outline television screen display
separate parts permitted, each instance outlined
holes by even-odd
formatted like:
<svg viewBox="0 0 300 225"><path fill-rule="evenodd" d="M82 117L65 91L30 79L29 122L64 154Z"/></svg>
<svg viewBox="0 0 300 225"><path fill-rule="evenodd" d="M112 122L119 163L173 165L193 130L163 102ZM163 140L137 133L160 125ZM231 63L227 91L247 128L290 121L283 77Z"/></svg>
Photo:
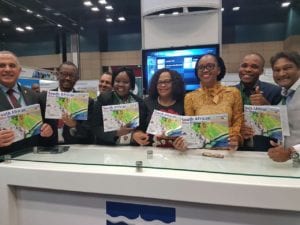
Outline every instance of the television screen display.
<svg viewBox="0 0 300 225"><path fill-rule="evenodd" d="M197 89L199 86L199 82L194 74L194 70L197 59L202 55L208 53L219 54L219 45L218 44L214 45L192 46L171 48L157 49L148 49L142 51L143 63L143 80L144 90L146 94L147 92L153 75L158 69L165 68L175 70L180 73L183 77L185 84L186 91L191 91Z"/></svg>

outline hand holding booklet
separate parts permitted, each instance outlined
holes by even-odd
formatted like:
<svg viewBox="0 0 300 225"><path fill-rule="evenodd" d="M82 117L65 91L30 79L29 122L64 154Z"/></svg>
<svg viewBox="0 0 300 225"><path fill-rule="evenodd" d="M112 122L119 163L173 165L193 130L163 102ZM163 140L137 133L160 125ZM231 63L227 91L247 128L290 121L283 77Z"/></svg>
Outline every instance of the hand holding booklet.
<svg viewBox="0 0 300 225"><path fill-rule="evenodd" d="M33 105L27 106L4 111L0 112L0 130L6 129L10 129L14 131L15 137L14 142L36 135L40 134L40 130L43 123L41 113L40 106L39 104L35 104Z"/></svg>
<svg viewBox="0 0 300 225"><path fill-rule="evenodd" d="M134 103L111 105L102 106L102 112L103 120L104 132L114 131L120 129L120 127L125 126L129 128L135 128L139 126L139 106L137 102L134 102Z"/></svg>
<svg viewBox="0 0 300 225"><path fill-rule="evenodd" d="M155 110L154 111L147 129L147 133L157 136L175 137L182 136L187 143L187 148L227 148L229 144L228 141L229 135L228 118L227 114L204 115L200 116L181 116Z"/></svg>
<svg viewBox="0 0 300 225"><path fill-rule="evenodd" d="M253 130L256 135L261 135L272 138L276 139L281 142L283 138L282 122L281 115L281 110L280 106L261 106L245 105L244 108L245 119L248 126L252 127Z"/></svg>

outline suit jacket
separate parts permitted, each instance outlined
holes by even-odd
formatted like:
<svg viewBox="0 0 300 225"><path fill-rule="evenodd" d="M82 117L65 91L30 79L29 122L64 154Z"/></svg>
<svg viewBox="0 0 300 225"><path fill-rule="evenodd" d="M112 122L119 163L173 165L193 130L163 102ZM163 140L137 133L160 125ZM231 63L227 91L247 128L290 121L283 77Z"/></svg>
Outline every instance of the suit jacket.
<svg viewBox="0 0 300 225"><path fill-rule="evenodd" d="M63 131L62 135L64 139L64 143L61 144L92 144L94 141L94 137L91 131L90 126L93 109L94 101L91 99L89 99L88 108L88 120L86 121L77 121L77 125L74 131L71 135L70 129L71 129L69 126L65 125L63 127ZM57 126L58 124L58 120L52 119L54 125L53 129L56 143L58 143L58 130ZM42 93L42 97L44 100L45 103L46 101L47 92ZM54 91L58 91L58 88L51 90ZM78 92L76 91L74 90L74 92Z"/></svg>
<svg viewBox="0 0 300 225"><path fill-rule="evenodd" d="M290 132L290 136L286 136L285 139L284 144L286 148L298 144L300 144L300 116L299 118L300 110L300 85L296 90L296 91L292 98L288 104L287 106L288 116L288 120Z"/></svg>
<svg viewBox="0 0 300 225"><path fill-rule="evenodd" d="M54 136L47 138L42 137L39 135L37 135L30 138L24 139L17 142L15 142L11 145L7 147L0 147L0 155L8 154L14 152L15 152L28 147L39 146L47 146L54 145L55 141ZM44 123L49 123L52 127L51 121L47 120L44 119L45 107L44 108L45 103L42 100L39 95L34 92L30 89L19 85L19 89L24 100L26 105L40 104L41 108L41 111ZM0 111L3 111L13 109L13 108L7 98L6 94L1 91L0 92Z"/></svg>
<svg viewBox="0 0 300 225"><path fill-rule="evenodd" d="M116 135L116 131L108 132L104 132L103 121L102 110L102 106L107 105L114 105L119 104L117 99L114 97L114 93L112 92L106 92L101 94L97 97L97 101L95 102L93 114L92 119L92 129L94 133L96 140L96 144L111 145L116 145L116 142L118 138ZM146 130L147 122L146 124L147 113L146 106L143 100L139 97L131 93L130 94L135 100L139 105L139 121L140 125L137 129L145 131Z"/></svg>

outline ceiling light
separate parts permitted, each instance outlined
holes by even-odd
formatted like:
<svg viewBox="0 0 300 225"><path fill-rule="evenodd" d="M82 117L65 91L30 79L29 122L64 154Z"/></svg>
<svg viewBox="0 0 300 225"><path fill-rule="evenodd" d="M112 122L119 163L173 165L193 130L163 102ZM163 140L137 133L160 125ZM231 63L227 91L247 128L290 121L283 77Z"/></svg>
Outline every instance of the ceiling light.
<svg viewBox="0 0 300 225"><path fill-rule="evenodd" d="M93 5L91 1L85 1L82 3L86 6L92 6Z"/></svg>
<svg viewBox="0 0 300 225"><path fill-rule="evenodd" d="M103 5L107 4L107 1L105 0L100 0L97 2Z"/></svg>
<svg viewBox="0 0 300 225"><path fill-rule="evenodd" d="M178 15L180 13L176 11L171 14L173 15Z"/></svg>
<svg viewBox="0 0 300 225"><path fill-rule="evenodd" d="M20 27L16 27L16 30L20 32L24 32L25 30L24 29Z"/></svg>
<svg viewBox="0 0 300 225"><path fill-rule="evenodd" d="M120 21L125 21L126 20L125 17L122 16L117 19Z"/></svg>
<svg viewBox="0 0 300 225"><path fill-rule="evenodd" d="M165 13L160 13L159 16L165 16Z"/></svg>
<svg viewBox="0 0 300 225"><path fill-rule="evenodd" d="M106 18L106 22L110 22L108 23L113 22L113 19L111 18Z"/></svg>
<svg viewBox="0 0 300 225"><path fill-rule="evenodd" d="M47 6L43 9L46 11L51 11L53 9Z"/></svg>
<svg viewBox="0 0 300 225"><path fill-rule="evenodd" d="M234 7L231 9L234 11L239 11L240 9L240 7L238 6Z"/></svg>
<svg viewBox="0 0 300 225"><path fill-rule="evenodd" d="M34 13L33 12L32 10L28 9L25 11L30 14Z"/></svg>
<svg viewBox="0 0 300 225"><path fill-rule="evenodd" d="M291 3L292 2L282 2L281 7L288 7Z"/></svg>
<svg viewBox="0 0 300 225"><path fill-rule="evenodd" d="M91 10L96 12L100 10L99 9L98 7L92 7Z"/></svg>
<svg viewBox="0 0 300 225"><path fill-rule="evenodd" d="M58 16L62 15L61 14L60 12L54 12L53 15Z"/></svg>
<svg viewBox="0 0 300 225"><path fill-rule="evenodd" d="M109 10L113 10L113 7L111 5L107 5L106 7L105 5L105 9Z"/></svg>
<svg viewBox="0 0 300 225"><path fill-rule="evenodd" d="M2 20L4 22L10 22L11 20L7 17L3 17Z"/></svg>
<svg viewBox="0 0 300 225"><path fill-rule="evenodd" d="M224 10L224 8L221 8L222 13Z"/></svg>
<svg viewBox="0 0 300 225"><path fill-rule="evenodd" d="M56 26L61 28L63 26L60 24L56 24L58 25Z"/></svg>
<svg viewBox="0 0 300 225"><path fill-rule="evenodd" d="M26 26L25 29L30 31L34 29L30 26Z"/></svg>
<svg viewBox="0 0 300 225"><path fill-rule="evenodd" d="M36 14L36 17L41 18L43 17L39 14Z"/></svg>

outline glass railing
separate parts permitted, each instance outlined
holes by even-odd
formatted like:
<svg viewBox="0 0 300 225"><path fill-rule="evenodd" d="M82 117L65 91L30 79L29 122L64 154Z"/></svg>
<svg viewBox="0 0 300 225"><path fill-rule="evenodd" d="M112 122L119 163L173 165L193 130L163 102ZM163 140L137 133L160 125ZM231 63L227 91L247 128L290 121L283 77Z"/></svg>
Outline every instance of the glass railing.
<svg viewBox="0 0 300 225"><path fill-rule="evenodd" d="M71 145L69 148L62 146L50 149L38 149L36 148L23 150L15 153L9 156L1 156L11 160L55 163L76 164L129 167L136 167L138 170L144 168L164 169L216 173L258 176L280 177L295 178L300 178L300 168L293 167L292 161L281 163L273 162L268 156L266 152L255 152L239 151L232 153L227 151L198 149L196 150L189 150L183 153L173 149L168 149L148 147L126 146L107 146L85 145Z"/></svg>

